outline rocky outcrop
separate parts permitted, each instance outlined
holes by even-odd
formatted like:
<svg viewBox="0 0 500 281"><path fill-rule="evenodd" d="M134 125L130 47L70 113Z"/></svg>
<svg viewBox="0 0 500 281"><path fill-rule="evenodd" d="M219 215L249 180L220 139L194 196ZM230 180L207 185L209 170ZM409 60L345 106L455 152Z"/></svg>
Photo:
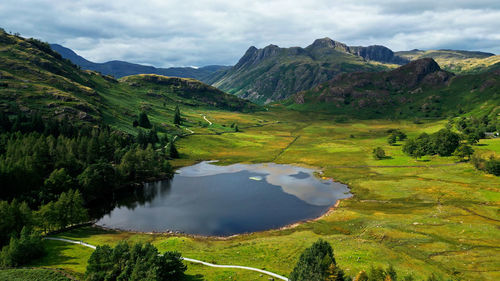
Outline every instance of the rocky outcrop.
<svg viewBox="0 0 500 281"><path fill-rule="evenodd" d="M349 47L349 52L358 56L360 56L367 60L378 61L378 62L387 63L397 64L401 65L405 64L409 62L409 60L399 56L395 55L393 51L388 48L384 46L376 45L366 47L356 46Z"/></svg>

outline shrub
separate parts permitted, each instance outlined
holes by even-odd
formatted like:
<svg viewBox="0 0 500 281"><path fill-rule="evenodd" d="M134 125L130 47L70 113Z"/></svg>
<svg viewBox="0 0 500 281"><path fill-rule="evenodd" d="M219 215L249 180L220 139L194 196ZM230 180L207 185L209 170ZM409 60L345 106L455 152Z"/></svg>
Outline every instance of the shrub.
<svg viewBox="0 0 500 281"><path fill-rule="evenodd" d="M378 148L373 149L372 153L374 158L377 160L380 160L386 157L385 152L381 147L376 147Z"/></svg>

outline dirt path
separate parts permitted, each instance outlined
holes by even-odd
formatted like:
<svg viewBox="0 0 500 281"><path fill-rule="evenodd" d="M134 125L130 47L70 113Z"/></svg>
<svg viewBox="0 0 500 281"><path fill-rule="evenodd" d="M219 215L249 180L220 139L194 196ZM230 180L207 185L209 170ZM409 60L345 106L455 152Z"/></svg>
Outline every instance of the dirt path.
<svg viewBox="0 0 500 281"><path fill-rule="evenodd" d="M228 268L241 269L253 271L265 274L282 280L288 281L288 278L285 277L271 272L256 268L243 266L233 265L218 265L198 260L184 257L182 257L182 259L193 263L197 263L205 265L210 267L221 268ZM54 237L44 237L43 239L47 240L51 240L60 241L68 243L77 244L94 249L96 249L96 246L80 241Z"/></svg>
<svg viewBox="0 0 500 281"><path fill-rule="evenodd" d="M203 119L209 123L209 125L212 125L213 123L207 119L205 115L203 115Z"/></svg>

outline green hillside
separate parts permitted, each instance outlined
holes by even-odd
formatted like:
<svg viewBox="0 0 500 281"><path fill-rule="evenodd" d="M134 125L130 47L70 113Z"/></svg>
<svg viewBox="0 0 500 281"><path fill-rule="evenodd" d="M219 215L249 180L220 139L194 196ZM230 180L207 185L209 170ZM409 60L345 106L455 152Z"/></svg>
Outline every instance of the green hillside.
<svg viewBox="0 0 500 281"><path fill-rule="evenodd" d="M339 74L360 71L379 71L394 68L395 64L384 64L372 59L368 61L362 56L361 47L355 47L352 54L349 47L342 43L327 38L317 40L306 48L297 47L281 48L275 45L270 45L262 49L250 47L239 61L233 68L215 74L208 82L220 89L258 103L268 103L273 101L282 100L297 92L308 89L331 79ZM392 52L381 45L376 48L384 48L390 52L389 57L379 56L371 57L389 61L395 59L390 56Z"/></svg>
<svg viewBox="0 0 500 281"><path fill-rule="evenodd" d="M399 56L411 60L415 60L423 58L432 58L444 69L459 74L466 74L483 72L500 66L500 56L490 53L476 51L444 50L429 50L425 51L421 50L414 50L408 51L395 52Z"/></svg>
<svg viewBox="0 0 500 281"><path fill-rule="evenodd" d="M125 131L132 131L132 121L136 119L139 112L144 111L148 113L153 122L170 130L181 130L171 125L175 106L179 105L187 110L199 108L207 108L243 111L251 111L258 108L253 104L223 92L193 79L173 78L151 74L125 77L119 80L90 71L84 71L52 50L49 45L34 39L27 39L1 32L0 37L0 110L12 115L19 110L26 112L36 111L46 116L72 120L76 122L104 123Z"/></svg>
<svg viewBox="0 0 500 281"><path fill-rule="evenodd" d="M290 108L305 111L321 111L359 118L443 118L468 112L477 111L483 113L489 113L493 110L498 111L500 102L498 90L500 86L499 71L495 70L473 75L456 76L449 72L442 70L434 60L426 58L414 61L397 69L388 72L372 73L357 73L341 75L310 90L300 92L283 103Z"/></svg>

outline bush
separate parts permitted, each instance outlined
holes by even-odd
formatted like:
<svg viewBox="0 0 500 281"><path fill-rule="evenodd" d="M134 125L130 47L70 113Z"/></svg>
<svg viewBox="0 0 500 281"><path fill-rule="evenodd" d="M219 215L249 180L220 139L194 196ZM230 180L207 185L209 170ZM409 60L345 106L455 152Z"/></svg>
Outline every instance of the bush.
<svg viewBox="0 0 500 281"><path fill-rule="evenodd" d="M374 148L372 152L374 159L379 160L384 159L386 156L385 151L380 147Z"/></svg>
<svg viewBox="0 0 500 281"><path fill-rule="evenodd" d="M496 176L500 176L500 160L494 159L490 159L492 160L487 161L485 165L485 171Z"/></svg>

